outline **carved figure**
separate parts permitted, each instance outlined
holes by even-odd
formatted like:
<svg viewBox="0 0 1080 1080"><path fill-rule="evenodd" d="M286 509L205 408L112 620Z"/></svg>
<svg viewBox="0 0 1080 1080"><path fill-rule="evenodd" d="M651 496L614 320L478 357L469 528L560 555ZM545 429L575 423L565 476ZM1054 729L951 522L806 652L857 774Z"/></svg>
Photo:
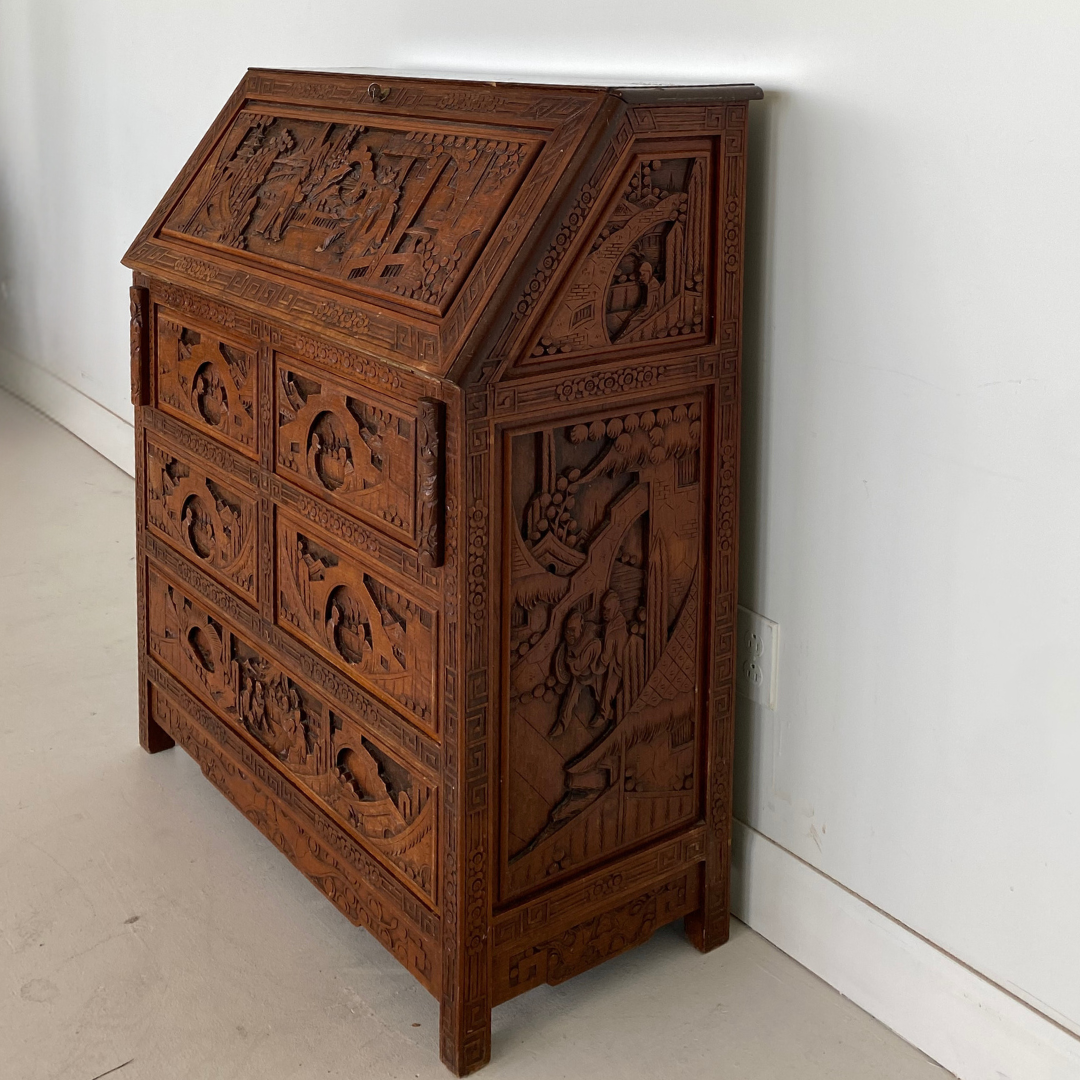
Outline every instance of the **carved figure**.
<svg viewBox="0 0 1080 1080"><path fill-rule="evenodd" d="M215 163L206 165L170 217L168 226L190 236L299 265L328 276L440 306L452 294L476 247L491 233L522 179L524 166L537 151L535 140L519 142L417 131L406 132L296 118L278 118L246 111L239 114Z"/></svg>
<svg viewBox="0 0 1080 1080"><path fill-rule="evenodd" d="M705 182L708 168L704 157L642 160L634 165L621 196L532 352L535 357L703 332L705 254L708 242Z"/></svg>
<svg viewBox="0 0 1080 1080"><path fill-rule="evenodd" d="M694 734L668 726L673 712L692 714L697 648L696 585L701 497L699 478L700 408L695 402L594 420L517 438L512 453L522 457L521 471L535 470L539 488L514 511L512 593L516 606L511 628L512 655L510 712L511 830L519 839L509 861L511 884L523 889L657 830L693 810L681 764ZM540 726L564 763L562 788L548 787L546 804L539 800L530 757L517 758L516 741ZM628 804L642 788L620 773L639 766L651 777L673 776L670 800L655 800L647 814ZM514 801L518 775L526 796Z"/></svg>
<svg viewBox="0 0 1080 1080"><path fill-rule="evenodd" d="M601 659L603 646L597 635L594 624L586 622L580 611L574 611L567 618L564 626L563 638L553 660L553 672L558 685L566 688L563 693L556 722L549 733L551 737L557 737L565 731L568 721L572 719L583 689L590 687L599 692L603 681L604 667Z"/></svg>

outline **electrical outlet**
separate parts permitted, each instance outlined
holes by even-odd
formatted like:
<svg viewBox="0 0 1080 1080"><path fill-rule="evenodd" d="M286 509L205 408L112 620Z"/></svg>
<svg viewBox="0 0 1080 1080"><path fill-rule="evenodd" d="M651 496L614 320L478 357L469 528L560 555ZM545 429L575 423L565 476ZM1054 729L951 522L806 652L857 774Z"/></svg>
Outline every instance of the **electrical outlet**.
<svg viewBox="0 0 1080 1080"><path fill-rule="evenodd" d="M776 708L778 672L778 649L779 629L778 624L739 605L737 615L736 688L739 694L770 709Z"/></svg>

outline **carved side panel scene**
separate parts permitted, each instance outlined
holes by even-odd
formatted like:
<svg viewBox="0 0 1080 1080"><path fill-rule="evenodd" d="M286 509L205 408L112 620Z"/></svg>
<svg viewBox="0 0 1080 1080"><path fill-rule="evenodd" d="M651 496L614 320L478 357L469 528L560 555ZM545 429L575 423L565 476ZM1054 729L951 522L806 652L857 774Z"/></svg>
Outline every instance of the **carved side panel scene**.
<svg viewBox="0 0 1080 1080"><path fill-rule="evenodd" d="M444 310L522 182L541 145L540 140L495 132L489 135L446 129L392 129L382 119L375 125L243 111L166 221L164 230L307 269L319 275Z"/></svg>
<svg viewBox="0 0 1080 1080"><path fill-rule="evenodd" d="M146 517L147 527L190 556L211 573L233 587L251 602L255 603L257 504L251 496L238 491L235 484L214 479L202 468L174 450L165 448L148 439L146 450Z"/></svg>
<svg viewBox="0 0 1080 1080"><path fill-rule="evenodd" d="M570 353L579 353L676 337L704 334L707 305L706 284L710 221L710 158L707 150L700 153L636 158L624 180L620 196L556 306L531 354L533 358Z"/></svg>
<svg viewBox="0 0 1080 1080"><path fill-rule="evenodd" d="M321 496L411 542L416 532L417 481L417 423L415 413L404 403L393 403L347 387L280 356L277 363L276 394L277 433L276 470Z"/></svg>
<svg viewBox="0 0 1080 1080"><path fill-rule="evenodd" d="M508 768L505 796L503 898L518 895L693 818L697 811L699 624L702 536L701 401L689 399L646 411L611 410L579 422L513 435L510 443L508 516L510 573Z"/></svg>
<svg viewBox="0 0 1080 1080"><path fill-rule="evenodd" d="M437 864L436 834L437 810L434 787L363 733L359 727L346 718L331 714L331 768L325 799L368 844L406 875L424 894L433 899L436 895L435 869Z"/></svg>
<svg viewBox="0 0 1080 1080"><path fill-rule="evenodd" d="M220 438L249 456L254 457L257 449L255 402L257 383L255 350L252 346L223 340L217 331L191 325L181 316L159 308L157 320L157 395L159 407Z"/></svg>
<svg viewBox="0 0 1080 1080"><path fill-rule="evenodd" d="M277 528L277 582L276 613L279 624L332 661L363 685L429 729L435 729L438 671L438 615L426 605L386 583L383 575L310 531L308 526L292 519L279 509Z"/></svg>

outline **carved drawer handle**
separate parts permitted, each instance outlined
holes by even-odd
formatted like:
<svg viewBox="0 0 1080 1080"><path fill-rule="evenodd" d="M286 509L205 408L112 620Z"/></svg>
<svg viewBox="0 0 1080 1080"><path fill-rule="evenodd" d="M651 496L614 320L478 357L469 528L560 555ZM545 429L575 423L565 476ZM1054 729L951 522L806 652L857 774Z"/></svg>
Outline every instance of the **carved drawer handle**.
<svg viewBox="0 0 1080 1080"><path fill-rule="evenodd" d="M417 518L419 545L419 560L421 565L431 567L441 566L443 561L445 511L444 407L442 402L432 399L419 399L417 411Z"/></svg>
<svg viewBox="0 0 1080 1080"><path fill-rule="evenodd" d="M148 322L149 298L147 289L133 286L130 290L130 358L131 398L132 404L138 406L149 405L149 345L147 327Z"/></svg>

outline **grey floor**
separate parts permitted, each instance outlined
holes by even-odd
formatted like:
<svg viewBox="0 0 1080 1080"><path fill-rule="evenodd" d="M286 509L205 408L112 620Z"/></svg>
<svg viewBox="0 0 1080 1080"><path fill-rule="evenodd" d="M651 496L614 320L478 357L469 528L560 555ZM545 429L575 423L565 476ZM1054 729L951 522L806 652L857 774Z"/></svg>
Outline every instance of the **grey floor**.
<svg viewBox="0 0 1080 1080"><path fill-rule="evenodd" d="M373 939L351 925L203 779L197 767L178 749L149 758L137 746L132 480L47 419L0 391L0 1079L7 1080L93 1080L108 1071L117 1080L276 1080L323 1077L371 1080L449 1076L437 1061L437 1004ZM557 988L539 988L494 1011L493 1062L482 1075L497 1078L709 1078L737 1080L941 1080L949 1074L738 922L728 945L704 957L671 926L645 946Z"/></svg>

